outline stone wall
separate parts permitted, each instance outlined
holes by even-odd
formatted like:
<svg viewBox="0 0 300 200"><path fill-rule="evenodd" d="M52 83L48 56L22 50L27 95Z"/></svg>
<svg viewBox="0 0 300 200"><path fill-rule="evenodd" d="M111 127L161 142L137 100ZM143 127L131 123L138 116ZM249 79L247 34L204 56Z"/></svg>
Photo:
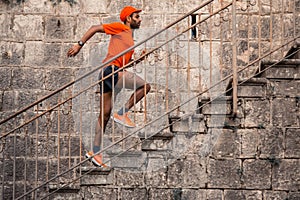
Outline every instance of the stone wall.
<svg viewBox="0 0 300 200"><path fill-rule="evenodd" d="M299 199L300 162L299 155L299 76L294 80L289 77L283 81L277 81L248 85L239 88L239 116L235 118L221 116L221 123L215 125L211 115L222 110L223 115L231 113L231 100L227 101L225 110L202 109L202 115L199 119L190 118L174 125L173 132L181 138L191 137L192 132L193 143L188 145L189 140L182 140L185 145L190 147L185 154L178 156L175 162L156 171L139 173L114 169L96 172L84 179L78 184L59 193L55 198L76 199L97 199L100 195L102 199L221 199L227 200L236 199L256 199L260 200L279 199ZM138 1L84 0L63 1L53 0L0 0L0 115L2 119L71 81L90 67L98 66L106 52L104 48L110 38L106 35L96 34L75 58L66 58L67 49L78 40L91 25L119 20L118 15L123 6L130 4L143 9L141 28L135 37L140 41L197 6L199 1L176 1L142 0ZM31 183L24 188L24 177L43 183L47 176L35 177L33 168L36 164L34 158L37 150L43 158L39 162L38 172L48 172L49 176L68 168L72 164L81 162L80 154L82 150L79 146L80 138L74 132L74 117L68 112L72 105L64 105L62 115L55 111L51 115L40 120L38 129L41 136L38 142L33 134L7 137L6 153L0 155L1 173L5 168L4 178L7 184L0 189L2 199L11 199L14 188L17 196L33 187ZM244 66L272 48L282 45L286 41L299 33L298 27L300 4L298 0L274 1L261 0L261 4L255 4L245 11L239 10L237 17L238 58L237 63L239 67ZM214 70L221 73L221 78L232 72L231 22L226 20L219 26L212 25L210 32L205 25L201 26L201 43L181 37L181 45L189 46L193 53L190 57L208 56L212 47ZM170 100L184 100L188 98L187 92L197 93L200 89L207 89L214 80L211 76L209 59L202 61L194 61L198 66L190 69L189 79L192 84L184 87L186 91L176 95L176 89L171 88ZM78 177L78 173L74 171L55 182L53 186L42 187L37 194L42 195L55 188L58 182L65 183L68 178ZM12 156L15 152L18 156L18 167L27 171L17 171L16 185L12 184L13 172L5 169L12 169L13 163ZM218 134L218 139L213 149L205 149L206 136ZM186 80L186 63L177 58L176 62L185 65L180 69L184 75L175 80L182 83ZM60 133L57 125L47 125L46 118L55 118L61 116ZM269 58L281 58L292 45L288 45ZM247 77L255 71L256 64L241 76ZM216 9L230 1L216 1L213 4ZM66 97L74 88L68 88L61 93L59 97ZM151 155L154 161L158 163L163 160L161 155ZM188 53L181 49L176 52L184 58ZM201 17L207 16L209 8L201 10ZM43 104L39 105L39 110L43 110L49 105ZM30 126L29 133L36 132L35 126ZM166 62L158 62L162 69L166 67ZM58 101L56 95L48 104ZM2 160L7 157L9 161L2 165ZM22 115L15 121L25 121ZM192 107L202 103L197 100ZM153 144L149 144L149 148L152 152ZM15 138L17 147L12 146ZM24 155L30 156L28 160L24 159ZM171 66L175 63L172 56ZM164 99L164 93L159 98ZM294 70L293 74L300 73ZM6 129L2 126L0 130Z"/></svg>

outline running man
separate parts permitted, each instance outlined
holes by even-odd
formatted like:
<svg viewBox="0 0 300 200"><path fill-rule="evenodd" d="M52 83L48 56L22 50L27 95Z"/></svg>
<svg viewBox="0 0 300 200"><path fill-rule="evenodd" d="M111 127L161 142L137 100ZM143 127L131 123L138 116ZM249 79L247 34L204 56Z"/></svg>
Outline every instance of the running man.
<svg viewBox="0 0 300 200"><path fill-rule="evenodd" d="M149 84L145 82L142 78L124 69L116 73L113 73L131 61L134 50L131 50L124 55L116 59L100 70L99 76L99 80L107 76L111 76L100 83L100 91L101 95L100 100L100 113L98 118L93 146L93 150L86 154L86 158L91 158L95 153L96 155L91 160L94 165L101 167L105 167L102 161L102 154L96 154L101 150L102 137L111 114L113 103L113 89L115 93L119 92L123 86L126 88L135 90L123 108L121 108L118 112L113 114L113 117L115 121L129 127L135 127L135 125L128 116L128 111L148 93L151 89ZM89 39L96 33L105 33L111 36L106 57L103 61L103 63L134 45L133 34L133 30L139 28L141 23L141 19L139 14L142 10L137 9L131 6L125 6L120 13L120 20L124 23L118 22L96 25L91 26L78 43L68 50L67 55L69 57L75 56Z"/></svg>

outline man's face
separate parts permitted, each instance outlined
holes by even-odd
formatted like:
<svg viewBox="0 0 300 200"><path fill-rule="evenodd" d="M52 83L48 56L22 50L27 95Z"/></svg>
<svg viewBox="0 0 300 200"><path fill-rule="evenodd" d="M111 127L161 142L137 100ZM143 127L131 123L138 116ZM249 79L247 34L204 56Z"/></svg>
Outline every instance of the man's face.
<svg viewBox="0 0 300 200"><path fill-rule="evenodd" d="M130 25L131 29L138 29L140 26L141 22L141 18L139 14L140 13L133 13L131 18Z"/></svg>

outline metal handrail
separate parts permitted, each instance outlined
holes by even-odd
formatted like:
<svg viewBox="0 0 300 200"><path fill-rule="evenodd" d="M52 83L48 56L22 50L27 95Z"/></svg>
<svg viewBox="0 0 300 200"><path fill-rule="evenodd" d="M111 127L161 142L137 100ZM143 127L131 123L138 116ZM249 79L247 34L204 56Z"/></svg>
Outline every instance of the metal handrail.
<svg viewBox="0 0 300 200"><path fill-rule="evenodd" d="M190 102L196 98L209 91L230 78L234 75L230 74L211 86L207 89L190 98L184 102L169 110L160 116L149 122L142 127L133 132L110 145L104 148L100 151L95 154L102 153L115 145L120 143L141 130L147 126L149 126L160 119L168 115L172 112ZM22 112L19 111L5 120L1 121L0 125L6 122L12 118L18 115L44 100L61 91L78 81L90 75L94 72L103 67L110 62L111 61L107 61L108 63L105 63L96 69L92 71L69 83L48 95L37 101L29 106L25 107ZM300 36L297 36L284 44L273 50L261 56L261 55L255 60L248 64L243 68L236 72L239 73L259 62L273 53L295 41L296 39L300 38ZM106 163L124 153L125 153L138 144L139 144L150 138L166 128L170 127L170 126L179 121L186 116L187 116L191 113L189 113L162 127L157 131L149 136L145 137L144 139L137 143L133 146L129 147L119 154L112 157L104 163ZM90 159L86 159L65 171L48 180L41 185L36 187L16 199L20 199L35 191L43 186L76 168L81 166L81 165ZM242 82L237 83L238 86L260 73L270 68L279 63L291 55L287 55L279 61L273 63L262 71L260 71ZM74 182L82 177L87 174L93 171L92 169L78 177L74 180L58 188L47 195L43 197L43 199L49 196L57 191ZM63 102L61 102L53 107L38 115L33 120L43 115L48 112L50 112L61 105L75 97L74 95ZM203 20L185 30L173 38L162 44L167 44L167 43L180 35L185 32L206 20L211 16ZM77 96L100 82L109 77L107 76L98 81L94 84L80 91ZM217 96L199 107L194 112L206 105L221 96ZM134 46L138 46L150 39L156 36L155 34ZM15 130L20 129L20 126L0 137L0 139L8 135ZM121 53L119 57L136 47L133 47ZM152 50L144 55L139 58L145 57L156 50ZM226 93L232 89L232 87L223 92ZM156 32L156 35L164 31L164 30ZM133 64L136 60L128 64L128 65ZM175 25L172 23L166 27L171 27L171 24ZM23 123L21 127L25 125ZM210 2L215 1L211 0ZM155 48L157 49L161 47Z"/></svg>

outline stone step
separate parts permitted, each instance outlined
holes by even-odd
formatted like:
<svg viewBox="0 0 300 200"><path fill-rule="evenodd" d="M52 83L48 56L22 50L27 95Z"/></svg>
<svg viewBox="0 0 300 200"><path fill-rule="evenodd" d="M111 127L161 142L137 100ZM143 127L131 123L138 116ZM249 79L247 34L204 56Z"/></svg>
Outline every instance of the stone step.
<svg viewBox="0 0 300 200"><path fill-rule="evenodd" d="M81 173L82 177L80 179L80 184L81 186L94 185L106 185L113 184L113 173L110 172L112 171L111 167L104 168L94 167L81 167ZM79 172L78 170L77 172Z"/></svg>
<svg viewBox="0 0 300 200"><path fill-rule="evenodd" d="M48 197L51 199L57 200L68 199L66 200L79 199L80 197L80 193L79 195L80 189L80 185L76 183L74 184L67 185L63 187L64 184L61 183L51 182L48 185L49 193L56 192Z"/></svg>
<svg viewBox="0 0 300 200"><path fill-rule="evenodd" d="M165 140L169 140L175 135L172 132L168 131L162 131L158 133L145 133L141 131L138 133L138 137L141 139L146 139L144 138L151 140L160 140L158 139Z"/></svg>
<svg viewBox="0 0 300 200"><path fill-rule="evenodd" d="M170 131L174 133L181 133L179 132L188 133L205 133L206 129L205 130L205 125L203 119L204 119L204 115L202 114L193 114L191 115L182 116L178 116L172 115L174 116L169 116L169 119L171 124Z"/></svg>
<svg viewBox="0 0 300 200"><path fill-rule="evenodd" d="M109 156L110 162L110 167L120 169L124 169L128 168L134 170L142 170L145 166L145 164L147 159L147 155L145 152L134 150L130 151L122 150L124 151L117 149L119 150L113 151L108 151L107 154Z"/></svg>
<svg viewBox="0 0 300 200"><path fill-rule="evenodd" d="M241 119L227 116L225 115L209 115L211 116L206 116L205 125L206 123L207 128L217 128L234 129L232 130L236 129L241 126Z"/></svg>
<svg viewBox="0 0 300 200"><path fill-rule="evenodd" d="M240 80L238 84L238 97L253 98L265 98L267 93L267 86L268 80L265 78L252 78L248 80Z"/></svg>
<svg viewBox="0 0 300 200"><path fill-rule="evenodd" d="M167 146L170 141L174 136L174 134L168 131L163 131L156 134L154 133L139 133L138 135L140 138L142 142L141 149L143 151L154 151L163 150L167 149Z"/></svg>
<svg viewBox="0 0 300 200"><path fill-rule="evenodd" d="M199 110L201 114L206 115L227 115L231 114L231 107L232 97L230 96L219 96L221 97L209 98L200 98L199 103Z"/></svg>
<svg viewBox="0 0 300 200"><path fill-rule="evenodd" d="M274 61L263 61L260 66L260 67L256 73L256 77L263 77L269 79L300 79L300 66L299 68L300 63L300 59L285 59L281 61L272 60Z"/></svg>
<svg viewBox="0 0 300 200"><path fill-rule="evenodd" d="M288 80L283 80L281 81L271 81L269 82L267 90L269 95L279 97L290 97L299 98L300 90L300 80L296 80L292 81Z"/></svg>

